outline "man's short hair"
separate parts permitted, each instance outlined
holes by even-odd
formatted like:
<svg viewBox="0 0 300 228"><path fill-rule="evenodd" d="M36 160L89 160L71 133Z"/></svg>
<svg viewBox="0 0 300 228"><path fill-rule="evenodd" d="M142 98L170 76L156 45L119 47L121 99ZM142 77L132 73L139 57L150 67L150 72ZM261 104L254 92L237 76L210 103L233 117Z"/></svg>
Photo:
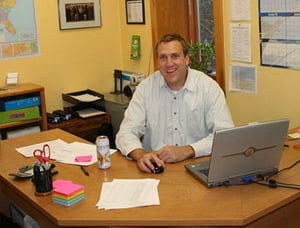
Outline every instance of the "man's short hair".
<svg viewBox="0 0 300 228"><path fill-rule="evenodd" d="M173 41L179 41L181 44L184 55L185 56L189 55L188 54L189 49L189 45L186 41L181 35L174 33L172 34L166 34L161 37L157 43L155 47L156 56L158 56L158 48L159 44L163 43L167 43Z"/></svg>

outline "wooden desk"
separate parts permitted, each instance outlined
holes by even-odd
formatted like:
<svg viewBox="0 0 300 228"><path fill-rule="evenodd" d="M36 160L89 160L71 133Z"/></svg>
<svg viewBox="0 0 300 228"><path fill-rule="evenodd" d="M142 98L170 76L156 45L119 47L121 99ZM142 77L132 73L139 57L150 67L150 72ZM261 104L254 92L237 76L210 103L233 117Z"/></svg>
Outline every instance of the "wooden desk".
<svg viewBox="0 0 300 228"><path fill-rule="evenodd" d="M59 172L54 178L70 179L74 182L85 186L85 199L69 208L52 202L52 196L39 197L34 195L34 187L30 180L18 181L7 174L16 170L21 166L34 163L35 158L25 158L14 150L14 148L59 138L67 142L80 141L84 140L59 129L54 129L29 136L25 136L0 142L0 179L2 191L43 227L82 227L141 226L174 226L215 227L225 226L230 227L295 227L300 225L300 212L300 191L280 188L274 189L254 184L249 185L208 189L198 182L189 174L185 170L183 165L191 160L175 164L167 164L165 172L158 175L142 173L137 168L135 162L129 161L118 153L112 154L112 167L107 170L99 170L96 164L86 167L91 176L85 176L78 166L55 163ZM160 179L159 187L160 205L128 209L110 210L99 210L95 206L99 199L102 183L106 181L111 181L115 178L155 178ZM300 164L291 170L281 174L278 179L284 182L300 184ZM281 167L285 167L300 159L300 150L296 150L291 146L284 151Z"/></svg>

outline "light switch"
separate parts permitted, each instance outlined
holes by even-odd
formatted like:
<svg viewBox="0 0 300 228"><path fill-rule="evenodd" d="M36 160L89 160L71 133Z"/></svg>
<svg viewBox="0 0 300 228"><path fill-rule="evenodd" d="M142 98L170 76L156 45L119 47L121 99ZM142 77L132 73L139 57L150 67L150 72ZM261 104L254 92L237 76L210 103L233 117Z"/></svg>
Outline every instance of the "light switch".
<svg viewBox="0 0 300 228"><path fill-rule="evenodd" d="M14 85L18 84L18 73L16 72L12 72L14 73L7 73L7 77L6 84L9 85Z"/></svg>

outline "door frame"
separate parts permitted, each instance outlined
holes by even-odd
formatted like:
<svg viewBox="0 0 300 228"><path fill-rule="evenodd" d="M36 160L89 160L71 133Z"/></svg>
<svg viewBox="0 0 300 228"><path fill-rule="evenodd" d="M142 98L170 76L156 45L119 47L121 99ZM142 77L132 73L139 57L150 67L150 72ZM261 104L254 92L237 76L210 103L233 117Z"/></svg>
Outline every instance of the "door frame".
<svg viewBox="0 0 300 228"><path fill-rule="evenodd" d="M222 89L225 91L225 84L224 67L225 63L224 58L223 22L223 5L222 0L213 0L214 20L215 42L215 48L216 70L216 75L215 79ZM197 0L187 0L187 5L186 5L189 17L188 20L188 32L189 36L188 39L193 42L198 42L198 27ZM151 0L150 3L152 31L152 39L154 69L156 66L155 49L155 45L162 34L158 34L157 29L157 22L158 24L157 17L158 12L156 9L156 2L160 0ZM172 9L171 5L169 9L165 9L164 8L165 12Z"/></svg>

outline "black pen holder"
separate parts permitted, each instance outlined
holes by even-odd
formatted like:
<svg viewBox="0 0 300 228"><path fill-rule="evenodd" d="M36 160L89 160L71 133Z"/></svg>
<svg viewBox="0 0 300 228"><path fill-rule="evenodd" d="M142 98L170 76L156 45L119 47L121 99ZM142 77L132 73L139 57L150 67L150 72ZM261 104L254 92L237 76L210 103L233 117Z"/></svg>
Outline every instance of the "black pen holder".
<svg viewBox="0 0 300 228"><path fill-rule="evenodd" d="M47 195L51 193L53 188L52 181L52 173L50 168L47 169L43 167L45 166L39 166L35 165L33 171L34 176L33 174L32 182L34 183L35 187L35 194L38 195L42 196Z"/></svg>

